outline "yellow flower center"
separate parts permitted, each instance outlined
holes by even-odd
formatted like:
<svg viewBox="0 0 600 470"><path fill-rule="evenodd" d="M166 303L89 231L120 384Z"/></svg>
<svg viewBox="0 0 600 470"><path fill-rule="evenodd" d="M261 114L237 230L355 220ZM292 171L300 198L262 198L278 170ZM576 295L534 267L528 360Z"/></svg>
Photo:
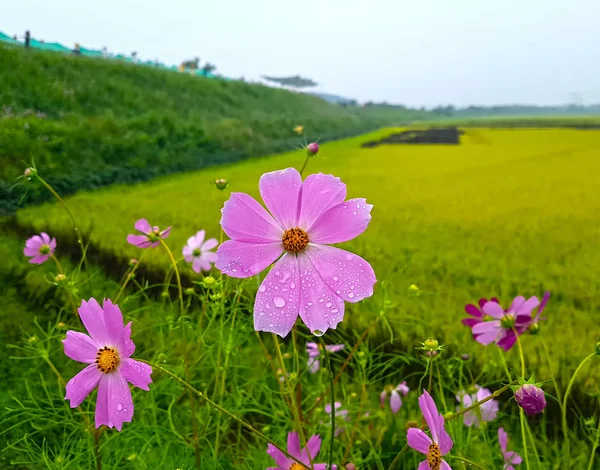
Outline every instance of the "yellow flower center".
<svg viewBox="0 0 600 470"><path fill-rule="evenodd" d="M117 353L115 349L106 346L98 351L95 363L100 371L107 374L115 370L119 363L119 358Z"/></svg>
<svg viewBox="0 0 600 470"><path fill-rule="evenodd" d="M506 329L512 329L515 325L515 316L512 314L506 314L500 321L502 327Z"/></svg>
<svg viewBox="0 0 600 470"><path fill-rule="evenodd" d="M306 470L306 468L302 465L298 463L293 463L290 468L290 470Z"/></svg>
<svg viewBox="0 0 600 470"><path fill-rule="evenodd" d="M305 249L309 242L308 236L305 231L299 228L291 228L293 229L286 230L283 236L282 242L285 250L296 253L300 252Z"/></svg>
<svg viewBox="0 0 600 470"><path fill-rule="evenodd" d="M429 452L427 456L428 465L430 469L435 470L439 470L441 463L441 455L439 447L437 443L431 443L429 446Z"/></svg>
<svg viewBox="0 0 600 470"><path fill-rule="evenodd" d="M50 249L49 245L42 245L39 250L40 254L45 255L50 253Z"/></svg>

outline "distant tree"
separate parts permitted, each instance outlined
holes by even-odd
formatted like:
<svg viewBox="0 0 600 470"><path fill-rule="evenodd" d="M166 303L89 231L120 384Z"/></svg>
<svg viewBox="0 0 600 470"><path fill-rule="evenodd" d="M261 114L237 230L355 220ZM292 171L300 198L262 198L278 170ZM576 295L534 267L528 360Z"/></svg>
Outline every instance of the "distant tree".
<svg viewBox="0 0 600 470"><path fill-rule="evenodd" d="M215 71L217 67L215 65L208 62L207 62L201 69L204 75L207 75L214 72Z"/></svg>

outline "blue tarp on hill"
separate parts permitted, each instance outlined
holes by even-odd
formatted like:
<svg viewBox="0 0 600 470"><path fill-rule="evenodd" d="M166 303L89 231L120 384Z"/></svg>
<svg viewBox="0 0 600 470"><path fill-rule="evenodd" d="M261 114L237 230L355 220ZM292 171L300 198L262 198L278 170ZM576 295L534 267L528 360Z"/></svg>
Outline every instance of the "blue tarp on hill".
<svg viewBox="0 0 600 470"><path fill-rule="evenodd" d="M5 34L1 32L0 33L0 42L17 45L22 45L22 43Z"/></svg>

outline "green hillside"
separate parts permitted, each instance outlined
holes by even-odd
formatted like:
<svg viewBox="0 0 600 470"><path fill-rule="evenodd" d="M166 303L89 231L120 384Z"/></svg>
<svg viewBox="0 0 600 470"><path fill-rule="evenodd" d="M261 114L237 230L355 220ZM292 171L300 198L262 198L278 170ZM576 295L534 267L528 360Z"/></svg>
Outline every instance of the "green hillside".
<svg viewBox="0 0 600 470"><path fill-rule="evenodd" d="M297 125L304 125L307 139L324 141L357 134L386 125L408 121L424 114L420 112L375 108L344 108L329 104L318 97L231 80L206 78L114 61L30 50L9 46L0 47L0 213L12 212L24 194L10 189L28 161L34 158L56 188L64 194L118 182L123 183L148 180L157 175L188 170L296 148L302 140L292 130ZM29 192L23 203L40 201L46 196Z"/></svg>

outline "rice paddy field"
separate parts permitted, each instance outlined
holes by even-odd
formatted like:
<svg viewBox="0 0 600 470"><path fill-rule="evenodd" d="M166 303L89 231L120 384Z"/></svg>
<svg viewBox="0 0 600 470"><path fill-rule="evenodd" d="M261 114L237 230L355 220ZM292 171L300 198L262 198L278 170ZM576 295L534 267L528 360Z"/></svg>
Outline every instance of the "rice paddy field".
<svg viewBox="0 0 600 470"><path fill-rule="evenodd" d="M552 293L538 335L522 335L523 353L529 372L546 385L548 409L525 426L513 399L501 398L499 420L512 437L510 444L525 460L518 468L536 469L599 468L594 460L599 440L597 358L586 362L572 381L574 371L600 340L600 249L600 129L463 126L459 145L382 145L366 149L360 145L405 129L389 127L367 135L324 144L316 157L310 158L304 175L320 172L337 176L348 186L348 198L361 197L374 206L367 232L342 246L371 262L378 280L373 297L347 307L343 324L325 335L328 344L345 342L345 352L331 356L333 370L347 369L334 391L351 418L336 439L329 438L331 423L321 405L328 390L328 371L309 375L299 364L305 361L304 344L315 337L302 327L280 344L292 378L285 378L273 365L278 347L266 334L262 342L252 329L252 301L264 274L238 282L213 274L222 290L218 293L184 263L180 264L185 297L185 316L177 315L178 302L170 258L160 249L146 252L136 277L124 292L121 308L125 317L133 320L138 354L188 379L196 388L282 445L288 432L300 418L309 433L319 432L324 440L321 455L331 455L340 470L349 461L364 469L417 468L422 455L406 448L406 428L422 423L416 400L424 379L435 389L437 406L444 415L456 411L455 394L477 383L496 391L520 372L517 347L507 352L474 342L470 329L461 324L465 305L496 296L506 308L515 295L542 297L547 290ZM140 250L125 241L141 217L162 228L173 226L167 242L178 259L188 238L201 229L219 240L221 208L232 192L245 192L260 200L257 181L264 172L304 165L306 151L297 150L165 177L134 185L116 185L67 197L66 202L89 245L87 283L77 265L78 249L71 219L61 204L51 203L24 208L3 221L0 241L5 310L1 353L20 359L3 361L4 379L13 391L2 395L0 466L11 468L94 468L101 453L103 468L264 468L274 464L257 435L229 416L216 415L211 407L191 399L177 381L155 369L150 393L135 390L136 414L133 423L125 423L123 431L86 432L80 417L94 418L90 398L75 412L62 399L64 382L54 376L50 361L69 378L79 369L63 356L60 343L67 327L78 326L59 284L52 282L54 266L28 267L21 254L24 238L43 231L57 238L58 252L69 272L82 276L66 290L82 298L115 295L132 258L140 258ZM494 422L477 429L450 418L446 426L455 443L450 462L453 469L504 468ZM379 392L388 384L407 380L412 391L396 416L379 407ZM441 343L439 366L419 349L428 337ZM561 423L560 397L570 383L569 419ZM565 422L573 437L567 455L562 441ZM230 183L222 192L212 183L222 177ZM293 414L294 402L304 417Z"/></svg>

